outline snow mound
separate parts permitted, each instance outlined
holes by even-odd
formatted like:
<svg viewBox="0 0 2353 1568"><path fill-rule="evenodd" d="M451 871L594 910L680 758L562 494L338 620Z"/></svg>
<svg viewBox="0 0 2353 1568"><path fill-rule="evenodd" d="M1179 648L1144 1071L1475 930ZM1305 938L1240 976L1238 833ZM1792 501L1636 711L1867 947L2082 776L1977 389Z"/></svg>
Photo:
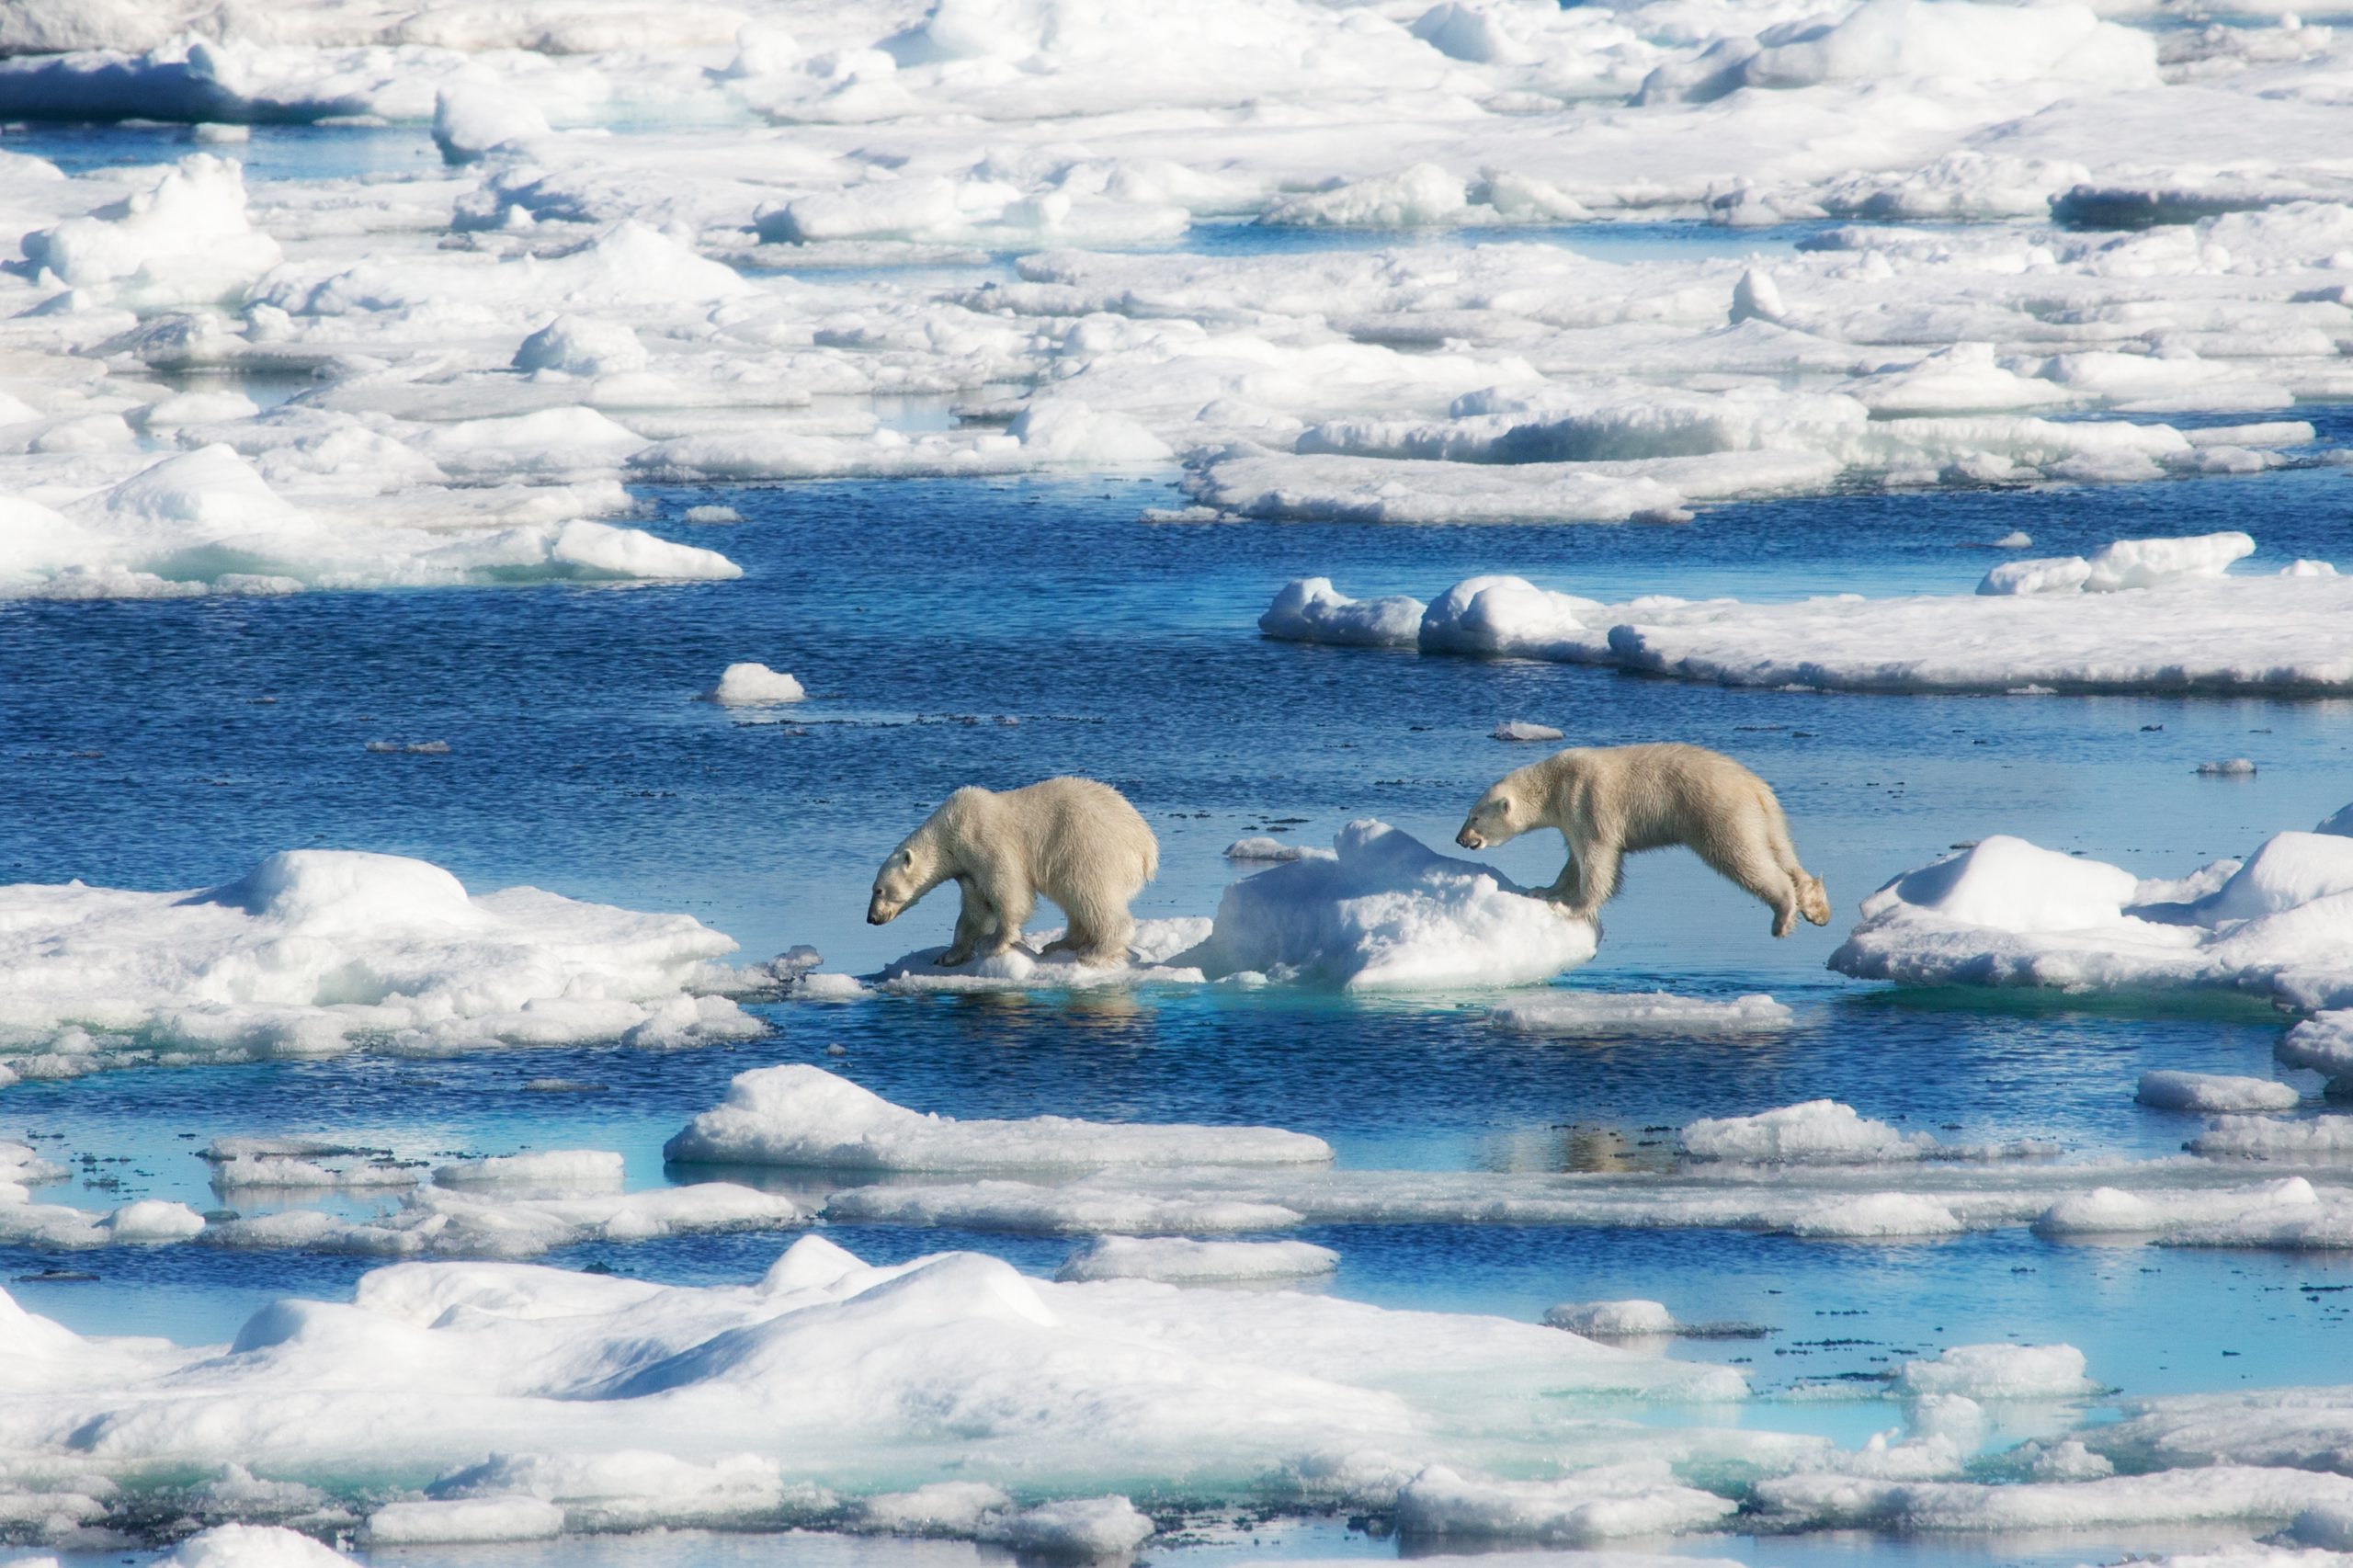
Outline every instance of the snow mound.
<svg viewBox="0 0 2353 1568"><path fill-rule="evenodd" d="M1426 989L1525 984L1545 980L1594 956L1597 937L1591 924L1567 917L1556 906L1516 889L1483 866L1438 855L1408 835L1372 819L1358 819L1336 835L1333 856L1285 863L1227 887L1208 938L1170 961L1195 966L1211 979L1245 974L1351 990Z"/></svg>
<svg viewBox="0 0 2353 1568"><path fill-rule="evenodd" d="M1512 1033L1552 1038L1713 1038L1778 1032L1791 1027L1795 1015L1768 995L1751 994L1722 1002L1680 996L1662 992L1626 994L1564 992L1497 1006L1488 1015L1491 1026Z"/></svg>
<svg viewBox="0 0 2353 1568"><path fill-rule="evenodd" d="M1545 1312L1542 1321L1548 1325L1590 1337L1609 1338L1670 1335L1677 1332L1677 1320L1662 1302L1643 1299L1630 1300L1558 1304Z"/></svg>
<svg viewBox="0 0 2353 1568"><path fill-rule="evenodd" d="M1908 1360L1897 1369L1897 1386L1908 1396L1957 1395L1974 1400L2069 1399L2098 1392L2100 1386L2085 1376L2086 1358L2071 1345L2023 1346L1996 1344L1951 1346L1933 1360Z"/></svg>
<svg viewBox="0 0 2353 1568"><path fill-rule="evenodd" d="M1824 1098L1742 1117L1700 1119L1687 1125L1678 1136L1683 1153L1694 1159L1779 1163L1867 1163L1920 1159L1938 1146L1927 1133L1903 1134L1887 1123L1863 1118L1849 1106Z"/></svg>
<svg viewBox="0 0 2353 1568"><path fill-rule="evenodd" d="M853 1170L973 1170L1145 1165L1314 1164L1331 1159L1331 1149L1322 1140L1275 1129L1102 1123L1050 1116L1016 1120L960 1119L904 1109L823 1068L794 1064L737 1074L722 1106L699 1114L664 1146L665 1159L682 1163L772 1165Z"/></svg>
<svg viewBox="0 0 2353 1568"><path fill-rule="evenodd" d="M2328 834L2285 832L2271 836L2245 862L2222 862L2173 881L2141 881L2120 868L2042 849L2009 835L1992 835L1966 852L1896 878L1863 902L1861 921L1828 961L1842 973L1912 985L1971 984L2043 987L2075 992L2155 992L2203 988L2253 992L2309 1011L2353 1004L2353 967L2344 957L2353 937L2353 840Z"/></svg>
<svg viewBox="0 0 2353 1568"><path fill-rule="evenodd" d="M729 664L717 686L700 694L701 699L725 706L765 706L795 703L804 700L808 693L791 674L779 672L756 661Z"/></svg>

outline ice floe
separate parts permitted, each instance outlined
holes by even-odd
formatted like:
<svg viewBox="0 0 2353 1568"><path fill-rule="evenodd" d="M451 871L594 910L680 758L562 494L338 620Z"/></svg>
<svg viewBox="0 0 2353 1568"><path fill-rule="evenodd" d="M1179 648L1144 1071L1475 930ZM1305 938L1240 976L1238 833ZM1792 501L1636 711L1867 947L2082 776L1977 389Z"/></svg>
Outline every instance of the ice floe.
<svg viewBox="0 0 2353 1568"><path fill-rule="evenodd" d="M1512 1033L1550 1038L1708 1039L1781 1032L1793 1025L1795 1014L1768 995L1753 994L1721 1002L1659 992L1625 994L1566 991L1499 1006L1487 1015L1493 1027Z"/></svg>
<svg viewBox="0 0 2353 1568"><path fill-rule="evenodd" d="M1995 566L1972 593L1875 599L1846 595L1770 605L1652 597L1614 605L1542 588L1515 576L1467 578L1426 606L1407 597L1350 600L1322 577L1287 585L1258 623L1266 635L1285 640L1590 664L1731 685L1897 691L2052 689L2106 690L2322 691L2353 687L2353 655L2336 629L2353 606L2346 578L2290 574L2227 577L2224 568L2255 548L2245 534L2230 533L2188 539L2117 540L2088 560L2020 561ZM2200 770L2252 772L2229 764Z"/></svg>
<svg viewBox="0 0 2353 1568"><path fill-rule="evenodd" d="M27 1474L71 1473L92 1500L81 1522L95 1523L233 1464L369 1508L381 1540L489 1540L670 1523L913 1525L1048 1550L1113 1539L1131 1547L1148 1527L1115 1488L1176 1483L1204 1501L1340 1501L1388 1509L1418 1473L1427 1498L1479 1493L1487 1466L1559 1461L1551 1415L1566 1394L1726 1402L1745 1393L1736 1371L1619 1351L1540 1326L1469 1314L1393 1311L1293 1291L1187 1290L1134 1279L1063 1285L1024 1278L995 1258L953 1252L877 1268L813 1236L795 1244L759 1280L696 1288L502 1263L399 1264L366 1274L348 1302L283 1300L261 1309L227 1346L81 1337L0 1300L0 1426ZM1709 1454L1768 1463L1822 1450L1821 1440L1724 1431L1614 1437L1626 1479L1594 1478L1582 1494L1641 1499L1652 1531L1715 1518L1733 1505L1678 1477L1683 1461ZM1574 1474L1548 1494L1558 1513L1573 1505ZM1584 1516L1632 1521L1633 1506Z"/></svg>
<svg viewBox="0 0 2353 1568"><path fill-rule="evenodd" d="M735 944L688 916L637 913L524 887L472 896L449 872L423 860L353 851L304 849L274 853L233 882L187 892L143 892L65 884L0 887L0 1046L17 1075L59 1077L108 1066L334 1054L362 1044L429 1055L487 1042L552 1044L613 1039L656 1047L755 1037L767 1028L717 992L745 983L719 961Z"/></svg>
<svg viewBox="0 0 2353 1568"><path fill-rule="evenodd" d="M1333 1152L1319 1139L1270 1128L1103 1123L1048 1115L1018 1120L961 1119L900 1108L832 1072L796 1063L737 1074L722 1106L700 1113L664 1146L665 1158L673 1162L765 1165L870 1171L1046 1169L1116 1165L1290 1165L1328 1162Z"/></svg>
<svg viewBox="0 0 2353 1568"><path fill-rule="evenodd" d="M1329 1248L1296 1241L1251 1242L1101 1236L1075 1249L1059 1268L1055 1278L1064 1281L1129 1278L1153 1279L1174 1284L1231 1284L1296 1280L1329 1274L1338 1267L1339 1255Z"/></svg>
<svg viewBox="0 0 2353 1568"><path fill-rule="evenodd" d="M2337 834L2276 833L2244 861L2220 861L2181 879L2142 881L2121 868L2043 849L2011 835L1995 835L1955 855L1895 878L1863 902L1861 919L1829 963L1848 975L1920 985L1955 984L2042 987L2071 992L2158 993L2199 988L2250 992L2309 1011L2353 1004L2353 969L2346 960L2347 932L2353 930L2353 841Z"/></svg>
<svg viewBox="0 0 2353 1568"><path fill-rule="evenodd" d="M1444 857L1385 824L1363 818L1344 826L1335 837L1333 855L1287 862L1228 886L1207 939L1169 961L1196 967L1211 979L1252 975L1358 990L1430 989L1520 984L1541 981L1593 958L1597 934L1589 923L1566 917L1555 905L1516 888L1482 865Z"/></svg>
<svg viewBox="0 0 2353 1568"><path fill-rule="evenodd" d="M801 682L790 673L779 672L756 661L729 664L717 685L701 695L703 699L729 707L765 706L795 703L804 700L807 694Z"/></svg>

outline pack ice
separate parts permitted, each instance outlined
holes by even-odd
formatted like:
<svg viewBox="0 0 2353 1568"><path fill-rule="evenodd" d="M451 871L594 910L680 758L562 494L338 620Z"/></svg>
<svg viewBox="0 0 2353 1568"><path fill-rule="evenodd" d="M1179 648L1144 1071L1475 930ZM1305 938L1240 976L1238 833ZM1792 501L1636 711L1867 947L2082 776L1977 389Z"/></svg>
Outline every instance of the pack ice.
<svg viewBox="0 0 2353 1568"><path fill-rule="evenodd" d="M627 524L629 482L1186 467L1194 500L1228 514L1405 521L1672 519L1720 500L1855 486L2120 482L2275 468L2313 441L2297 420L2205 428L2178 410L2267 413L2343 396L2347 176L2331 157L2334 35L2289 16L2191 34L2146 25L2157 6L1870 0L1803 16L1781 5L1324 6L1302 0L1222 0L1186 19L1036 0L947 0L918 6L463 4L415 13L305 0L263 7L17 3L0 20L0 112L17 119L202 121L216 149L250 123L376 120L439 155L360 177L256 175L215 153L73 176L24 153L0 163L0 303L11 355L0 391L0 495L22 505L0 534L0 591L93 597L581 578L725 579L725 557ZM1607 259L1573 243L1445 244L1430 231L1534 230L1616 217L1705 219L1732 228L1856 218L1781 256ZM120 515L100 499L146 467L221 446L277 498L207 522ZM1397 230L1387 248L1193 255L1197 230ZM896 428L876 397L958 399L949 428ZM247 371L312 378L289 403L263 409L238 389Z"/></svg>
<svg viewBox="0 0 2353 1568"><path fill-rule="evenodd" d="M1324 578L1297 579L1283 589L1258 621L1262 634L1281 640L1590 664L1729 685L1888 691L2032 690L2336 691L2353 687L2353 650L2340 631L2353 606L2353 582L2322 562L2302 562L2277 574L2226 576L2228 567L2255 551L2249 536L2234 532L2187 539L2117 540L2089 557L2006 562L1992 569L1972 593L1873 600L1848 594L1771 606L1654 597L1610 605L1502 575L1467 578L1426 605L1405 595L1353 600Z"/></svg>
<svg viewBox="0 0 2353 1568"><path fill-rule="evenodd" d="M509 1263L401 1263L364 1275L349 1302L283 1300L259 1310L227 1346L82 1337L0 1299L0 1433L13 1459L6 1491L13 1516L69 1540L159 1506L282 1518L290 1494L313 1514L369 1509L381 1541L492 1540L663 1524L881 1526L921 1517L950 1533L1045 1536L1060 1516L1069 1546L1105 1493L1180 1488L1190 1498L1396 1505L1401 1490L1441 1465L1472 1483L1495 1464L1574 1472L1552 1414L1564 1395L1725 1402L1745 1395L1737 1372L1615 1350L1551 1328L1469 1314L1392 1311L1288 1291L1183 1290L1142 1279L1042 1282L979 1254L948 1253L873 1267L822 1238L805 1237L751 1283L673 1287ZM1763 1433L1613 1431L1609 1442L1641 1477L1612 1482L1621 1522L1591 1524L1594 1540L1696 1524L1730 1509L1678 1472L1743 1455L1761 1463L1821 1443ZM268 1486L211 1487L228 1466ZM1062 1510L1017 1524L1020 1507L1040 1503Z"/></svg>
<svg viewBox="0 0 2353 1568"><path fill-rule="evenodd" d="M232 1061L335 1053L360 1045L430 1054L482 1043L549 1044L609 1039L653 1046L749 1038L766 1028L716 991L741 987L720 960L734 942L686 915L642 914L522 887L472 896L451 873L423 860L356 851L303 849L273 853L234 881L188 892L150 892L40 883L0 887L0 1042L15 1076L63 1076L117 1064Z"/></svg>

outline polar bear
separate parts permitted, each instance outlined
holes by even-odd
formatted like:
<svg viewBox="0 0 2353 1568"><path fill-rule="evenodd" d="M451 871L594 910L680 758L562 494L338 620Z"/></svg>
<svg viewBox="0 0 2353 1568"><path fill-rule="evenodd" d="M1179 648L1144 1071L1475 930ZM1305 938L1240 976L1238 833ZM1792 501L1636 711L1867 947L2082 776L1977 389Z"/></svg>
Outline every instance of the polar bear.
<svg viewBox="0 0 2353 1568"><path fill-rule="evenodd" d="M1021 942L1021 930L1040 893L1068 915L1068 931L1044 951L1069 951L1084 963L1123 962L1134 930L1129 902L1157 871L1157 841L1144 820L1118 790L1092 779L1060 776L1003 793L974 787L959 788L890 854L876 876L867 918L870 924L885 925L937 886L952 879L961 891L962 903L950 945L938 961L948 968L1006 952Z"/></svg>
<svg viewBox="0 0 2353 1568"><path fill-rule="evenodd" d="M1471 809L1456 841L1472 850L1492 846L1538 827L1556 827L1566 842L1570 857L1555 884L1541 892L1580 918L1591 919L1620 888L1622 855L1680 844L1691 847L1707 864L1774 908L1773 936L1787 937L1800 914L1817 926L1828 924L1831 909L1823 881L1801 867L1780 804L1768 784L1735 760L1713 751L1681 744L1646 744L1615 747L1570 749L1514 771L1490 788Z"/></svg>

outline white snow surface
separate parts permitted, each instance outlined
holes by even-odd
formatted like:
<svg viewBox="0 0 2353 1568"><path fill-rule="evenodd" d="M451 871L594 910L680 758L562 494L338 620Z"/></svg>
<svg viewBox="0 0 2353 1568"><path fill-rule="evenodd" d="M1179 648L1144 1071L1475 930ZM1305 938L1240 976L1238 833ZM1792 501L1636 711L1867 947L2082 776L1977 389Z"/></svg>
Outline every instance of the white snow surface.
<svg viewBox="0 0 2353 1568"><path fill-rule="evenodd" d="M2036 986L2076 992L2154 993L2198 988L2248 991L2307 1011L2353 1005L2353 840L2336 834L2287 831L2271 835L2245 862L2222 861L2175 881L2143 881L2121 868L2047 850L2003 834L1892 881L1862 902L1862 918L1829 961L1848 975L1905 983Z"/></svg>
<svg viewBox="0 0 2353 1568"><path fill-rule="evenodd" d="M1502 1005L1489 1012L1491 1025L1510 1033L1552 1038L1703 1039L1775 1033L1791 1026L1793 1012L1767 994L1753 994L1721 1002L1665 993L1613 993L1563 991Z"/></svg>
<svg viewBox="0 0 2353 1568"><path fill-rule="evenodd" d="M735 944L688 916L631 912L525 887L471 896L451 873L423 860L355 851L303 849L274 853L235 881L190 892L150 892L40 883L0 887L0 1048L16 1072L56 1077L113 1065L328 1055L365 1044L430 1055L488 1041L560 1044L604 1039L659 1046L753 1037L766 1028L715 991L733 983L719 959Z"/></svg>
<svg viewBox="0 0 2353 1568"><path fill-rule="evenodd" d="M1896 691L2057 689L2082 690L2323 691L2353 688L2353 648L2340 630L2353 605L2353 578L2290 574L2229 577L2223 569L2256 548L2245 533L2114 541L2095 558L2003 562L1970 592L1879 599L1843 595L1763 605L1651 597L1614 605L1540 587L1517 576L1479 576L1459 583L1414 615L1412 598L1350 600L1324 577L1290 583L1259 622L1266 635L1294 641L1591 664L1724 685Z"/></svg>
<svg viewBox="0 0 2353 1568"><path fill-rule="evenodd" d="M177 119L200 147L172 165L63 172L23 153L0 165L0 318L9 322L0 498L69 514L165 453L231 449L288 508L238 527L18 513L0 527L0 592L125 596L625 575L724 579L723 557L600 521L631 509L623 478L948 474L1188 465L1194 498L1227 514L1404 520L1667 520L1731 496L2260 472L2313 437L2282 410L2344 396L2342 270L2353 179L2329 153L2343 41L2279 10L2214 33L2152 29L2146 0L2014 7L1952 1L1649 1L1561 10L1507 0L1368 6L1226 0L1184 17L1036 0L698 1L668 12L631 0L459 0L438 6L21 0L0 17L0 107L25 119ZM1432 232L1597 219L1707 219L1731 228L1855 218L1790 253L1603 257L1605 247L1512 241L1468 250ZM357 177L241 167L247 124L358 118L438 151ZM164 413L180 371L309 371L316 383L284 406ZM1203 225L1404 230L1389 246L1247 254L1184 243ZM983 416L938 431L893 429L874 398L966 397ZM2179 410L2232 411L2235 425L2165 421Z"/></svg>
<svg viewBox="0 0 2353 1568"><path fill-rule="evenodd" d="M801 682L792 674L778 671L757 662L738 662L726 666L717 686L702 694L704 699L729 707L754 707L798 703L808 696Z"/></svg>
<svg viewBox="0 0 2353 1568"><path fill-rule="evenodd" d="M1065 1285L1025 1278L996 1258L955 1252L876 1268L813 1235L796 1243L757 1281L685 1288L509 1263L399 1263L365 1275L348 1302L283 1300L256 1312L228 1346L82 1337L0 1300L0 1428L20 1462L77 1478L96 1522L166 1475L213 1476L228 1462L371 1506L370 1537L381 1540L520 1540L562 1528L638 1528L666 1522L767 1527L853 1517L852 1499L876 1497L870 1528L908 1520L1040 1551L1140 1539L1150 1527L1113 1489L1112 1475L1236 1501L1275 1495L1391 1507L1409 1480L1450 1466L1461 1493L1487 1471L1557 1453L1549 1416L1564 1394L1725 1401L1744 1397L1736 1371L1621 1352L1539 1326L1471 1314L1393 1311L1294 1291L1188 1290L1131 1278ZM1722 1431L1618 1437L1626 1472L1562 1483L1543 1499L1558 1513L1584 1495L1645 1502L1583 1517L1686 1528L1732 1506L1672 1478L1667 1465L1700 1450L1771 1466L1821 1440ZM956 1496L915 1490L953 1481Z"/></svg>
<svg viewBox="0 0 2353 1568"><path fill-rule="evenodd" d="M722 1105L699 1115L664 1146L665 1160L708 1164L750 1164L867 1171L991 1170L1089 1168L1109 1165L1290 1165L1328 1162L1333 1151L1320 1139L1270 1128L1099 1123L1050 1115L1017 1120L961 1119L898 1107L835 1074L807 1065L789 1064L738 1073Z"/></svg>
<svg viewBox="0 0 2353 1568"><path fill-rule="evenodd" d="M1688 1124L1679 1134L1680 1148L1693 1158L1756 1162L1876 1162L1920 1157L1937 1148L1933 1136L1924 1133L1904 1134L1889 1124L1864 1118L1848 1106L1824 1098L1742 1117L1705 1119Z"/></svg>
<svg viewBox="0 0 2353 1568"><path fill-rule="evenodd" d="M1282 863L1227 887L1208 938L1170 961L1196 967L1211 979L1249 975L1355 990L1423 990L1524 984L1544 980L1593 958L1597 936L1590 923L1571 918L1550 903L1517 889L1486 867L1438 854L1406 834L1370 818L1347 824L1335 837L1333 854Z"/></svg>

